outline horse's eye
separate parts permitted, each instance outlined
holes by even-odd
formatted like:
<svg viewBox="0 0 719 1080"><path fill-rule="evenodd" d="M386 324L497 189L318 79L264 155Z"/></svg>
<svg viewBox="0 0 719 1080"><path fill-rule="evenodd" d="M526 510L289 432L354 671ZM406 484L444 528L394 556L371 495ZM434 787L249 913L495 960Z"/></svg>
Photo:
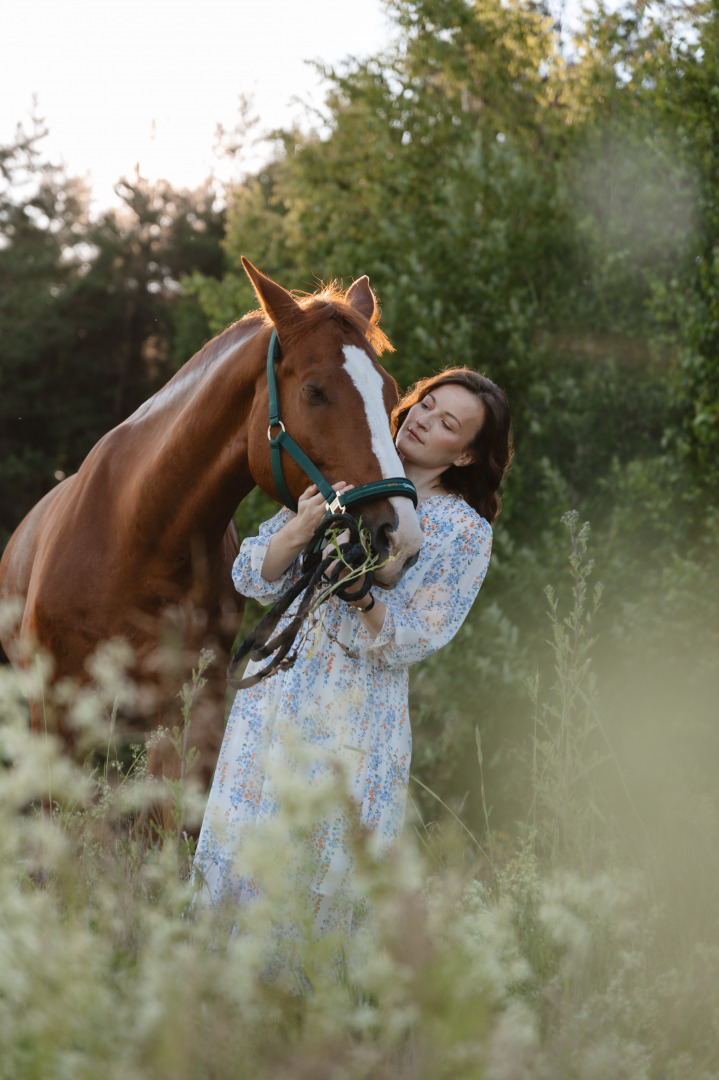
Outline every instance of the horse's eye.
<svg viewBox="0 0 719 1080"><path fill-rule="evenodd" d="M302 391L304 398L312 405L316 405L323 404L328 402L328 398L322 390L315 386L309 384L302 387Z"/></svg>

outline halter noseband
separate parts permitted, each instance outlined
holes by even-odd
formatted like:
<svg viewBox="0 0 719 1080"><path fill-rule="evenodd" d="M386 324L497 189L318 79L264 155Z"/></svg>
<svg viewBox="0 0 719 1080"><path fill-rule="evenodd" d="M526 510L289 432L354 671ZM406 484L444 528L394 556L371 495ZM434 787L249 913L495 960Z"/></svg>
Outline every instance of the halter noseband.
<svg viewBox="0 0 719 1080"><path fill-rule="evenodd" d="M287 508L296 512L297 506L290 493L283 474L281 455L282 448L289 454L315 484L325 499L328 513L344 513L349 506L363 499L390 496L401 496L410 498L416 508L418 500L416 489L411 481L405 477L388 478L362 485L340 495L325 478L319 470L294 440L286 431L280 415L279 397L274 363L279 357L279 344L276 331L273 327L267 354L267 375L269 398L269 414L268 439L270 444L272 472L277 494ZM273 438L271 429L280 427L279 434Z"/></svg>

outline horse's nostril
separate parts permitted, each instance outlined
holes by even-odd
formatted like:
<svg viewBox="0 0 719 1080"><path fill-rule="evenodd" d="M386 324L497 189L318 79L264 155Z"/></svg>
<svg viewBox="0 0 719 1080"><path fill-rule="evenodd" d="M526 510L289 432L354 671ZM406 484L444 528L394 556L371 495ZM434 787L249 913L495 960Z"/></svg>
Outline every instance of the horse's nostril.
<svg viewBox="0 0 719 1080"><path fill-rule="evenodd" d="M387 554L390 548L390 541L389 536L390 530L388 524L382 524L375 530L374 543L375 548L378 554L383 555Z"/></svg>

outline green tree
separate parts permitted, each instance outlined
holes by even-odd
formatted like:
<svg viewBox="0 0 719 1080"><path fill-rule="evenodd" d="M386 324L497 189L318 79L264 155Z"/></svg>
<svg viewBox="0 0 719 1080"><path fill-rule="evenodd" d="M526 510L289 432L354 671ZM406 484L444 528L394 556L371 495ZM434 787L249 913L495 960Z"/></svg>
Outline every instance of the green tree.
<svg viewBox="0 0 719 1080"><path fill-rule="evenodd" d="M545 299L548 265L561 275L565 250L562 227L557 228L555 163L536 153L537 136L528 141L526 133L554 123L555 97L546 86L561 70L549 23L525 4L422 3L396 5L396 14L407 35L397 54L323 73L330 82L325 120L330 136L285 132L279 161L240 190L228 214L227 252L231 267L224 293L236 302L239 254L248 254L270 272L301 288L341 272L348 277L368 272L383 302L383 324L400 352L391 367L403 385L436 366L452 361L481 363L520 394L525 356ZM226 320L228 307L216 289L209 304L218 326Z"/></svg>
<svg viewBox="0 0 719 1080"><path fill-rule="evenodd" d="M51 485L65 453L65 429L76 403L67 401L67 372L60 358L72 357L75 333L65 308L82 255L89 201L85 186L42 158L40 144L46 133L40 118L32 117L28 130L19 124L14 142L0 151L2 186L0 193L0 513L0 539L4 539L10 528ZM91 390L101 391L102 379L99 375Z"/></svg>
<svg viewBox="0 0 719 1080"><path fill-rule="evenodd" d="M220 245L225 215L210 181L196 191L176 191L164 181L153 186L140 177L117 184L120 206L104 211L97 220L89 216L89 194L83 184L43 159L41 144L46 130L36 118L27 132L21 125L13 144L0 151L3 187L0 196L0 463L0 539L4 541L25 513L59 479L76 469L97 439L131 412L210 337L209 323L197 299L184 295L178 279L185 273L220 274L224 257Z"/></svg>
<svg viewBox="0 0 719 1080"><path fill-rule="evenodd" d="M183 274L195 271L210 276L221 273L222 255L220 243L224 228L224 214L210 181L196 191L178 191L165 181L151 183L137 174L133 180L123 179L115 186L120 205L104 212L88 231L87 239L93 250L88 270L76 277L72 299L73 316L78 326L85 366L91 367L100 362L111 372L110 384L112 389L111 423L120 422L200 347L211 333L199 304L184 295L178 282Z"/></svg>
<svg viewBox="0 0 719 1080"><path fill-rule="evenodd" d="M716 502L719 486L719 136L719 2L708 0L697 8L696 24L676 40L672 60L663 75L664 105L676 127L684 157L693 167L698 180L697 214L699 227L690 290L683 275L677 274L656 290L655 305L670 343L679 353L671 388L673 403L678 413L677 423L667 432L667 446L689 467L692 486L700 499Z"/></svg>

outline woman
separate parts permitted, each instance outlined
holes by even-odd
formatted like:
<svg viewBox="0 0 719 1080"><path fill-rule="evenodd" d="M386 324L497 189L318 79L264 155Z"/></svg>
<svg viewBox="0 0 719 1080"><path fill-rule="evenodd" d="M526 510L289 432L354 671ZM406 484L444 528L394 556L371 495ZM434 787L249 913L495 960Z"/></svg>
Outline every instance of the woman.
<svg viewBox="0 0 719 1080"><path fill-rule="evenodd" d="M410 765L411 737L408 709L408 667L446 644L460 628L482 584L490 557L493 522L500 510L499 487L509 468L512 452L508 404L504 393L488 379L467 368L453 368L419 382L399 403L391 416L396 445L407 475L417 489L424 540L418 560L391 592L376 588L354 603L332 597L315 613L315 627L303 638L295 665L237 693L227 726L197 848L195 867L202 879L204 900L217 905L240 902L256 894L256 885L243 870L242 847L252 827L272 819L280 807L278 777L297 773L311 790L328 777L342 771L360 823L372 832L374 851L381 856L390 850L402 830ZM352 815L346 808L323 814L309 830L310 863L290 843L281 856L289 876L312 904L315 930L349 929L363 902L352 890ZM297 558L326 512L323 498L312 485L300 497L296 516L284 508L243 543L232 572L237 591L268 604L278 599L294 579ZM249 665L248 676L262 665Z"/></svg>

